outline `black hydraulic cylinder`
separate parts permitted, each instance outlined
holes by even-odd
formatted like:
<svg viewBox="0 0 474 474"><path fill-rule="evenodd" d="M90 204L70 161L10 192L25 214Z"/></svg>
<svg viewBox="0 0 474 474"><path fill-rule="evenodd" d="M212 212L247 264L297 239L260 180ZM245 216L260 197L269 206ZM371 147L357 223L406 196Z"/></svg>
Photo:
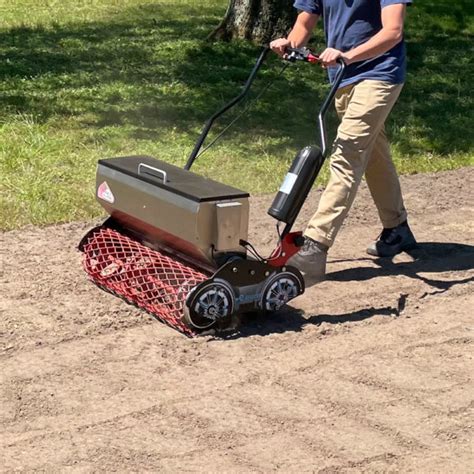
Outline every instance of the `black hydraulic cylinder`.
<svg viewBox="0 0 474 474"><path fill-rule="evenodd" d="M268 214L278 220L292 226L324 162L323 154L320 148L316 146L309 146L302 149L296 156L289 170L281 187L268 211Z"/></svg>

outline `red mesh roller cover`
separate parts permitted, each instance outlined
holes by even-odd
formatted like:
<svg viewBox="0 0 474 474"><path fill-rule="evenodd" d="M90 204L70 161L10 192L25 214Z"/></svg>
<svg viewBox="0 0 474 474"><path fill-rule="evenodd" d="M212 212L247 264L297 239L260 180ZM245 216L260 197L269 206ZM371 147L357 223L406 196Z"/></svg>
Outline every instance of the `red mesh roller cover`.
<svg viewBox="0 0 474 474"><path fill-rule="evenodd" d="M125 236L114 230L106 228L99 228L90 235L83 247L84 255L83 263L85 270L96 284L100 285L151 313L164 322L190 336L195 333L183 323L181 319L186 298L190 290L199 283L208 278L205 274L160 252L151 249Z"/></svg>

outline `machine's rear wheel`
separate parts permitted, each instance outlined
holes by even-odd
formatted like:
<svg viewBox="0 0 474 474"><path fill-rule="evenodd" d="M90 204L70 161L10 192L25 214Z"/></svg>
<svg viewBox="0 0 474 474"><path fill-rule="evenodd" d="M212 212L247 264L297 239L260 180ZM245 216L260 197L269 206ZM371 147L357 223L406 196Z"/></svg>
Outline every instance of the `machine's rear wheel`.
<svg viewBox="0 0 474 474"><path fill-rule="evenodd" d="M229 317L233 312L235 305L235 297L232 289L224 283L214 281L210 281L197 288L189 294L184 309L183 320L187 325L193 329L202 330L210 329L217 322Z"/></svg>
<svg viewBox="0 0 474 474"><path fill-rule="evenodd" d="M276 275L267 283L262 293L261 305L261 309L268 311L276 311L280 309L289 301L297 296L301 293L301 283L296 276L288 272L284 272Z"/></svg>

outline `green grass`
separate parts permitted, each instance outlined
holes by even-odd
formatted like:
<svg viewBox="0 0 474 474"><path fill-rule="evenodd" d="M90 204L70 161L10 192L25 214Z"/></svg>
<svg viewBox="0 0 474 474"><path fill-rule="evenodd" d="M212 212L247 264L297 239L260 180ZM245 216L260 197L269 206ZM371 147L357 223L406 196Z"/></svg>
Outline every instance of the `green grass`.
<svg viewBox="0 0 474 474"><path fill-rule="evenodd" d="M245 42L209 44L204 40L225 12L227 0L174 1L158 0L36 0L0 0L0 146L2 198L0 205L0 220L3 230L30 224L43 224L96 217L102 212L93 200L95 165L99 158L127 154L150 154L182 166L206 118L239 90L253 64L259 48ZM471 1L419 0L409 10L407 22L409 73L407 85L389 123L396 163L401 173L445 170L473 164L473 101L471 91L474 75L472 62L474 25ZM273 57L255 84L256 91L268 81L275 79L274 85L248 115L241 119L223 140L196 163L195 171L256 193L276 191L296 151L316 138L314 115L327 89L323 70L303 64L291 68L281 77L276 78L280 63ZM316 51L322 46L322 34L315 37ZM327 178L326 168L318 182ZM231 113L221 123L225 123L233 117ZM334 133L335 120L332 116L331 127Z"/></svg>

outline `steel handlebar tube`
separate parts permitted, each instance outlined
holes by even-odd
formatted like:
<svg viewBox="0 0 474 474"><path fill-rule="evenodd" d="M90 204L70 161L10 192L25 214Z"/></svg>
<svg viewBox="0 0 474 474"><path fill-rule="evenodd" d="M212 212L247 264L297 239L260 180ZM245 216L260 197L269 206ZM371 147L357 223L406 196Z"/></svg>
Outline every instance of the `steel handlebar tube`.
<svg viewBox="0 0 474 474"><path fill-rule="evenodd" d="M264 47L257 60L240 94L233 99L210 117L200 135L195 145L193 150L188 159L184 169L189 170L197 157L208 134L214 122L218 118L231 108L241 101L247 94L258 72L265 60L270 50L270 47Z"/></svg>
<svg viewBox="0 0 474 474"><path fill-rule="evenodd" d="M197 157L216 119L240 102L247 94L257 74L264 62L270 50L268 46L263 48L240 94L233 99L210 117L206 123L183 169L189 170ZM321 149L324 157L327 151L327 146L326 129L324 120L328 109L333 99L345 73L346 65L342 58L338 58L339 68L329 93L324 102L320 110L318 117L318 124L319 128ZM318 57L314 56L315 60Z"/></svg>
<svg viewBox="0 0 474 474"><path fill-rule="evenodd" d="M344 75L346 68L346 64L342 58L338 58L339 68L337 72L329 93L326 98L319 112L318 117L318 121L320 137L321 150L324 157L326 157L327 149L327 138L325 122L325 116L329 107L333 100L339 87Z"/></svg>

